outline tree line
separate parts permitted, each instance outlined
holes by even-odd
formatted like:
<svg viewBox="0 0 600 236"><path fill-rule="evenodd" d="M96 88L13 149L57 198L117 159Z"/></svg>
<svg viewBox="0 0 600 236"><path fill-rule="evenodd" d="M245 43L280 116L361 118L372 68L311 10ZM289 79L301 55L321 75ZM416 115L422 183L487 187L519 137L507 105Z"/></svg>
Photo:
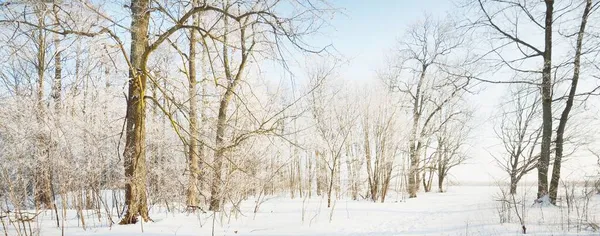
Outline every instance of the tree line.
<svg viewBox="0 0 600 236"><path fill-rule="evenodd" d="M5 199L4 211L19 209L54 209L58 223L60 205L64 209L109 209L104 190L114 190L113 203L122 225L151 220L148 206L180 204L183 211L223 211L226 205L235 206L249 197L257 198L256 211L266 196L285 192L293 198L325 197L329 208L341 197L384 202L392 191L414 199L421 190L431 192L435 181L442 193L453 169L473 156L469 146L474 134L473 118L477 112L467 99L476 96L482 85L508 87L509 95L495 124L496 132L504 150L493 157L507 174L513 195L519 180L530 171L538 170L538 198L548 193L552 202L556 201L562 160L583 143L566 141L576 129L566 125L574 110L598 92L598 87L580 86L596 78L597 33L588 30L599 4L591 0L567 3L487 0L467 1L460 9L467 14L442 17L425 16L409 26L392 47L389 60L365 86L354 84L340 75L345 62L327 46L306 44L338 10L325 1L132 0L126 4L75 0L17 0L0 3L1 78L0 151L2 180L0 196ZM564 47L553 55L553 43ZM262 71L275 64L275 73ZM553 172L548 184L550 162ZM521 31L539 32L529 36Z"/></svg>

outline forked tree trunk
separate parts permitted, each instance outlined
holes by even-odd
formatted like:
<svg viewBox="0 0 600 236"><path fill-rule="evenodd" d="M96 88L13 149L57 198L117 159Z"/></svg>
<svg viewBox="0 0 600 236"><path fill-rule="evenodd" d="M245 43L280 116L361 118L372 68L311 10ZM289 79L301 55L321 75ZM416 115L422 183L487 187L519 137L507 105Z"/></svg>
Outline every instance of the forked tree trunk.
<svg viewBox="0 0 600 236"><path fill-rule="evenodd" d="M216 147L214 160L213 163L214 174L211 186L211 196L209 210L214 211L219 211L221 207L221 201L224 197L221 188L223 180L222 179L223 164L225 152L225 134L228 120L227 117L227 111L232 98L243 75L246 64L249 54L245 45L245 26L240 29L241 61L235 74L230 65L229 58L230 57L227 33L223 35L223 45L222 52L224 69L226 82L227 84L226 89L220 101L217 119L216 135L215 142ZM223 18L224 24L224 31L228 32L229 24L227 15ZM229 1L227 0L223 2L223 9L228 9L229 5Z"/></svg>
<svg viewBox="0 0 600 236"><path fill-rule="evenodd" d="M131 32L131 51L130 58L132 67L129 72L129 83L126 122L126 141L124 153L124 165L126 182L125 187L125 203L127 210L120 224L133 224L137 222L138 216L141 216L144 221L150 220L148 213L146 185L145 133L145 118L146 107L144 99L147 79L146 70L148 53L146 49L148 45L148 30L150 14L150 0L132 0L130 8L132 13Z"/></svg>
<svg viewBox="0 0 600 236"><path fill-rule="evenodd" d="M423 65L422 69L417 86L414 99L413 97L413 121L409 141L410 162L408 184L408 188L409 198L416 198L419 185L419 167L421 147L420 135L418 129L419 129L420 121L421 111L420 107L422 106L421 101L421 87L425 79L427 67L426 65Z"/></svg>

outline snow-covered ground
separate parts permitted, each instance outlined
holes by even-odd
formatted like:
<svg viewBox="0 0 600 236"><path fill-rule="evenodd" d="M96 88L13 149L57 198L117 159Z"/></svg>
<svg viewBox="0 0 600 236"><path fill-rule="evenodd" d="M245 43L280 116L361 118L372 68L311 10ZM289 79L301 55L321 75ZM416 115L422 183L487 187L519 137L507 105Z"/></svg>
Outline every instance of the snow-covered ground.
<svg viewBox="0 0 600 236"><path fill-rule="evenodd" d="M83 230L74 211L69 211L64 235L100 235L104 236L127 235L163 236L170 235L211 235L214 227L214 235L325 236L359 236L410 235L520 235L521 226L513 208L509 209L512 223L500 223L500 203L498 199L499 188L482 186L454 186L445 193L421 193L418 198L402 200L394 193L389 196L386 203L374 203L366 201L337 200L333 210L327 208L326 199L290 199L286 197L271 197L261 205L258 213L254 214L255 200L248 200L241 204L241 215L219 214L213 223L213 213L204 213L188 215L183 213L167 213L164 208L153 208L151 216L155 222L132 225L107 225L105 219L99 220L94 210L87 213L86 222L87 229ZM600 223L600 195L591 196L587 209L589 214L585 220L585 199L577 199L571 213L564 207L545 206L533 205L532 187L525 187L529 192L526 196L518 194L515 199L519 202L525 196L525 203L516 205L523 217L529 235L600 235L600 232L592 232L588 222ZM49 212L43 213L35 226L41 228L40 235L61 235L61 229L56 227L56 221Z"/></svg>

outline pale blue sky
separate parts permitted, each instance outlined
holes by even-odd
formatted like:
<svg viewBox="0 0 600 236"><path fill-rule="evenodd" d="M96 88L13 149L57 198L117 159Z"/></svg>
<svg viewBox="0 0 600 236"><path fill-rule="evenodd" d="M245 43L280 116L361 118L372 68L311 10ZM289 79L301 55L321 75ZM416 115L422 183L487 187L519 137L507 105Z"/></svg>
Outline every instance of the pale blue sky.
<svg viewBox="0 0 600 236"><path fill-rule="evenodd" d="M376 79L376 71L385 67L386 56L390 56L397 40L402 36L409 25L424 18L426 14L438 18L444 18L448 13L455 14L458 10L453 0L331 0L332 6L341 8L341 13L336 14L329 26L323 29L323 35L308 40L314 45L323 45L332 44L335 48L348 62L341 70L341 76L346 80L372 81ZM452 174L460 181L491 181L498 180L506 175L495 165L494 159L490 156L490 152L497 154L499 146L491 147L494 143L499 144L493 130L493 124L490 116L495 114L506 87L502 85L486 85L486 89L479 93L468 98L470 105L476 107L476 116L473 120L473 126L478 127L474 132L474 140L470 141L472 146L470 155L474 157L468 165L457 168ZM597 161L592 157L566 162L562 169L566 176L574 174L579 176L586 175L582 170L595 171L589 168ZM536 172L534 170L526 180L534 180Z"/></svg>
<svg viewBox="0 0 600 236"><path fill-rule="evenodd" d="M426 13L436 16L443 16L454 5L448 0L333 0L331 5L341 8L341 13L338 13L330 23L331 27L326 27L323 38L318 40L319 44L331 43L345 58L350 60L350 64L344 71L347 79L362 79L374 76L374 71L380 68L385 61L386 52L393 48L397 39L402 35L408 25L423 18Z"/></svg>

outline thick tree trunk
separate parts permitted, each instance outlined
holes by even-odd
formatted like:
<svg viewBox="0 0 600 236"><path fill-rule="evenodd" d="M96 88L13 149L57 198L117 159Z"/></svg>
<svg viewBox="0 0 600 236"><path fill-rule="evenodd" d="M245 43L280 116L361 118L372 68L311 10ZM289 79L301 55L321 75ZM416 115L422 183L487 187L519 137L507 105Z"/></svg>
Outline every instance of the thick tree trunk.
<svg viewBox="0 0 600 236"><path fill-rule="evenodd" d="M137 217L141 216L144 221L150 220L148 213L146 186L145 132L145 115L146 107L144 99L146 87L147 77L146 73L148 37L148 31L150 12L150 0L131 0L132 19L131 28L131 53L130 58L132 67L129 72L129 83L126 122L126 141L124 153L124 164L126 181L125 188L125 204L127 208L125 215L119 224L133 224L137 222Z"/></svg>
<svg viewBox="0 0 600 236"><path fill-rule="evenodd" d="M190 105L189 115L190 135L188 143L188 153L189 177L186 202L189 211L194 212L198 205L200 167L198 139L199 139L199 133L197 111L198 108L196 66L196 30L191 28L190 33L189 55L188 68L188 89ZM194 25L198 25L198 16L194 14L193 19ZM194 1L194 6L198 4Z"/></svg>
<svg viewBox="0 0 600 236"><path fill-rule="evenodd" d="M509 193L514 195L515 194L517 193L517 187L518 181L516 177L515 176L511 176L510 183L510 191Z"/></svg>
<svg viewBox="0 0 600 236"><path fill-rule="evenodd" d="M421 87L425 77L427 66L423 65L423 66L417 86L414 99L413 97L413 122L410 136L409 140L410 162L408 185L409 198L416 198L419 185L419 171L420 153L421 149L420 140L421 140L419 136L422 135L418 132L419 126L421 113L420 112L420 107L422 104L420 103L421 97Z"/></svg>
<svg viewBox="0 0 600 236"><path fill-rule="evenodd" d="M224 151L223 146L224 136L227 116L226 111L229 101L230 100L224 98L221 103L218 115L217 127L216 136L216 144L217 150L215 151L215 155L213 163L213 167L214 171L213 178L211 186L211 194L209 210L214 211L220 211L221 195L221 188L223 165Z"/></svg>
<svg viewBox="0 0 600 236"><path fill-rule="evenodd" d="M216 147L215 155L213 163L214 174L211 186L211 197L209 210L214 211L219 211L221 206L220 204L222 197L221 189L223 165L224 153L225 155L224 139L227 123L227 110L233 95L237 80L233 80L229 66L227 47L229 47L224 43L223 50L223 57L226 73L226 77L228 81L234 81L233 83L229 84L225 93L221 99L217 119L217 126L215 143ZM223 41L227 42L226 36ZM240 70L238 73L242 73Z"/></svg>
<svg viewBox="0 0 600 236"><path fill-rule="evenodd" d="M216 148L213 163L213 170L214 172L211 187L211 194L209 210L214 211L219 211L221 207L222 193L221 187L222 183L223 161L225 153L224 138L227 125L227 110L236 88L243 73L243 69L245 65L245 61L247 56L244 44L244 35L242 29L241 39L242 51L242 61L235 77L229 63L229 47L227 34L223 34L223 44L222 53L225 76L227 86L224 95L221 97L217 119L216 135L215 142ZM228 18L224 16L223 20L224 24L224 32L228 32L229 27ZM223 2L223 9L228 9L229 5L229 1L227 0Z"/></svg>
<svg viewBox="0 0 600 236"><path fill-rule="evenodd" d="M569 116L569 114L572 108L579 78L581 64L582 46L585 29L587 23L587 19L592 7L592 0L586 0L586 3L579 30L576 45L576 51L574 61L574 67L573 76L569 93L564 110L562 112L556 133L556 151L550 187L550 197L551 203L556 204L557 195L560 177L561 165L563 154L564 138L564 134Z"/></svg>
<svg viewBox="0 0 600 236"><path fill-rule="evenodd" d="M553 13L553 8L554 0L545 0L546 7L545 22L545 49L543 55L544 65L543 63L542 80L542 131L541 152L537 167L538 169L538 198L539 198L548 193L548 172L551 150L552 128L552 76L551 72L552 68L552 35Z"/></svg>

